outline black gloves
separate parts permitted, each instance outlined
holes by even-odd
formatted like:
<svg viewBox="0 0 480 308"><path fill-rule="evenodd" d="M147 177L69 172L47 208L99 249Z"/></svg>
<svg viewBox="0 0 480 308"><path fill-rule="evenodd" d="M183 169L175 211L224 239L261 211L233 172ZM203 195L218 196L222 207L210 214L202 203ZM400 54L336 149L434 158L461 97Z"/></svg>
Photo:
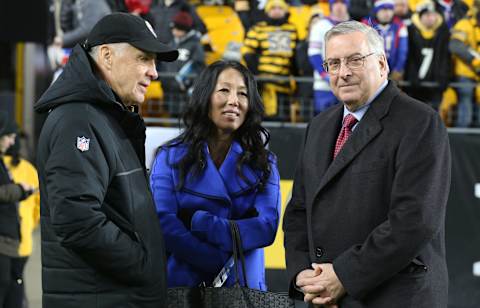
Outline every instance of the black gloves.
<svg viewBox="0 0 480 308"><path fill-rule="evenodd" d="M189 231L191 228L191 221L194 214L196 210L186 208L182 208L178 210L177 214L177 218L182 221L182 222Z"/></svg>

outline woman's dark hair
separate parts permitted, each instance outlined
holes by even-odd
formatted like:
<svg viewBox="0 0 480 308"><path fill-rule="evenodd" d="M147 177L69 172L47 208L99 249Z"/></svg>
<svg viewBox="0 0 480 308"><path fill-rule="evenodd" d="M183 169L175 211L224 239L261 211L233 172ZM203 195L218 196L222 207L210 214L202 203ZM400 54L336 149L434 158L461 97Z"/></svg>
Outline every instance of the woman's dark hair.
<svg viewBox="0 0 480 308"><path fill-rule="evenodd" d="M174 166L179 169L180 179L177 189L182 189L186 176L190 171L193 176L200 174L205 169L206 159L203 150L204 142L216 132L216 126L209 117L209 113L211 106L211 98L216 86L219 75L225 70L231 68L236 70L242 75L247 88L248 98L248 110L244 122L234 133L234 140L240 143L244 151L236 163L237 174L245 181L249 182L242 172L241 165L246 164L256 170L260 170L262 174L260 181L260 190L262 190L271 172L268 160L269 152L265 147L268 143L270 136L267 130L261 126L264 109L262 101L257 88L257 84L251 72L240 63L233 61L217 61L206 67L196 79L191 97L183 113L182 119L185 127L183 133L168 144L173 145L185 142L188 146L187 154Z"/></svg>

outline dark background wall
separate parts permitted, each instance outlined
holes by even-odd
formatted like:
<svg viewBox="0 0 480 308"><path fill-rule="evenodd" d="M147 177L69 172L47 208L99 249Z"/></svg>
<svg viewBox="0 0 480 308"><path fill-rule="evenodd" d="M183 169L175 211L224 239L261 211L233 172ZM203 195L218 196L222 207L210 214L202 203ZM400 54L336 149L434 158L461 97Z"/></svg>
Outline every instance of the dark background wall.
<svg viewBox="0 0 480 308"><path fill-rule="evenodd" d="M14 42L25 41L41 43L45 43L49 35L49 30L51 26L47 17L49 13L49 0L2 0L0 6L0 41L5 42Z"/></svg>

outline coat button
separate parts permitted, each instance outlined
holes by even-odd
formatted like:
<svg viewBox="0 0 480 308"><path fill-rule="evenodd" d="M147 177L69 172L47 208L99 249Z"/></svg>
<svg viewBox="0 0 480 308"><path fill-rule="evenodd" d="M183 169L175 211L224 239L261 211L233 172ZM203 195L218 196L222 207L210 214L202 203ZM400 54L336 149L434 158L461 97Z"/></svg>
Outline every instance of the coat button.
<svg viewBox="0 0 480 308"><path fill-rule="evenodd" d="M324 249L321 247L316 247L315 249L315 253L316 257L320 258L321 257L324 255Z"/></svg>

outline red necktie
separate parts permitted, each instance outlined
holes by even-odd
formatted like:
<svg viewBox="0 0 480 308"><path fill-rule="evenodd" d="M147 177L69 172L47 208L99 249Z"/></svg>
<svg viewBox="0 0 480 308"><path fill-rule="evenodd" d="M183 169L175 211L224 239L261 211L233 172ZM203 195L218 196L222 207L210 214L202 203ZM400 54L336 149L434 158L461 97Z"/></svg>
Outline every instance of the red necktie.
<svg viewBox="0 0 480 308"><path fill-rule="evenodd" d="M358 122L356 118L353 115L349 114L344 118L341 131L337 139L334 151L334 153L333 157L335 158L347 140L350 136L351 135L353 126Z"/></svg>

